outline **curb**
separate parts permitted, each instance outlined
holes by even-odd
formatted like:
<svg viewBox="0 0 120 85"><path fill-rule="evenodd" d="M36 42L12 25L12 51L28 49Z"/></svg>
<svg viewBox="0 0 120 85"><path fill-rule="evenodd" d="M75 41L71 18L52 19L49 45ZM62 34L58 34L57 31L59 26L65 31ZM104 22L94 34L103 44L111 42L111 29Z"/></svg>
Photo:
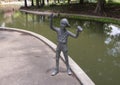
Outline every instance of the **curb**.
<svg viewBox="0 0 120 85"><path fill-rule="evenodd" d="M75 75L76 77L82 85L95 85L95 84L88 76L79 66L80 65L77 65L73 59L69 56L68 55L69 59L69 62L71 69ZM51 41L39 34L29 31L15 28L4 27L0 27L0 30L11 31L15 31L19 32L26 33L35 37L43 42L47 45L54 51L55 51L57 46ZM61 53L61 57L64 62L65 62L65 60L63 54L64 53Z"/></svg>

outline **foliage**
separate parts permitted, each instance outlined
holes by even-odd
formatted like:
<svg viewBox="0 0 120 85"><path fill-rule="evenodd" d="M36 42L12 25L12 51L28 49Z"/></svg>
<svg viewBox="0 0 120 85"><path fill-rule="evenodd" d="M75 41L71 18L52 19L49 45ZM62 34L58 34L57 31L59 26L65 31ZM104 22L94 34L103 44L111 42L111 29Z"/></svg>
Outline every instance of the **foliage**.
<svg viewBox="0 0 120 85"><path fill-rule="evenodd" d="M80 7L80 5L78 4L74 4L70 5L72 4L68 5L68 4L63 5L59 5L53 4L54 5L46 6L44 7L39 9L39 11L46 11L44 10L49 11L53 11L59 13L65 13L63 12L68 13L68 15L63 15L61 14L61 17L66 17L78 19L88 20L97 21L104 22L113 23L120 24L120 20L117 19L113 17L113 18L108 17L104 16L100 17L98 16L92 17L94 16L89 16L90 14L88 11L89 14L88 15L84 14L80 15L82 14L79 15L79 14L76 15L72 14L77 12L78 14L80 9L81 12L83 10L85 13L85 10L89 11L89 7L91 7L93 10L95 8L95 4L83 4L85 5ZM109 9L119 8L119 4L107 4L106 7L106 9L110 10ZM113 10L114 13L119 15L119 13L118 13L114 11ZM73 13L71 14L69 15L69 13ZM77 8L79 9L76 9Z"/></svg>
<svg viewBox="0 0 120 85"><path fill-rule="evenodd" d="M70 15L62 15L59 17L64 17L77 19L84 20L94 21L101 22L110 23L119 24L120 26L120 20L118 19L111 18L103 17L92 16L86 15L79 15L77 16L73 14L74 15L68 16Z"/></svg>

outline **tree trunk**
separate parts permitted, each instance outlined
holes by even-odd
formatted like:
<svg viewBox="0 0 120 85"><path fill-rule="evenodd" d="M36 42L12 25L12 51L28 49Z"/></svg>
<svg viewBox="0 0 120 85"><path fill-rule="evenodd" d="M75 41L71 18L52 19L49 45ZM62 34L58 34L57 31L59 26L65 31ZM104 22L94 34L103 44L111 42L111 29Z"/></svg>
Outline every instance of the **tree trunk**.
<svg viewBox="0 0 120 85"><path fill-rule="evenodd" d="M54 0L54 4L56 4L56 0Z"/></svg>
<svg viewBox="0 0 120 85"><path fill-rule="evenodd" d="M49 0L47 0L47 4L49 5Z"/></svg>
<svg viewBox="0 0 120 85"><path fill-rule="evenodd" d="M27 0L24 0L25 7L27 7Z"/></svg>
<svg viewBox="0 0 120 85"><path fill-rule="evenodd" d="M42 2L41 6L43 7L45 4L45 0L42 0Z"/></svg>
<svg viewBox="0 0 120 85"><path fill-rule="evenodd" d="M84 0L80 0L80 2L78 3L83 4L84 2Z"/></svg>
<svg viewBox="0 0 120 85"><path fill-rule="evenodd" d="M31 0L31 5L34 6L34 2L35 1Z"/></svg>
<svg viewBox="0 0 120 85"><path fill-rule="evenodd" d="M60 0L58 0L58 3L60 3Z"/></svg>
<svg viewBox="0 0 120 85"><path fill-rule="evenodd" d="M98 0L97 6L96 7L94 13L98 15L105 15L105 5L106 1L104 0Z"/></svg>
<svg viewBox="0 0 120 85"><path fill-rule="evenodd" d="M39 0L36 0L36 7L39 7Z"/></svg>
<svg viewBox="0 0 120 85"><path fill-rule="evenodd" d="M70 4L71 0L68 0L68 4Z"/></svg>

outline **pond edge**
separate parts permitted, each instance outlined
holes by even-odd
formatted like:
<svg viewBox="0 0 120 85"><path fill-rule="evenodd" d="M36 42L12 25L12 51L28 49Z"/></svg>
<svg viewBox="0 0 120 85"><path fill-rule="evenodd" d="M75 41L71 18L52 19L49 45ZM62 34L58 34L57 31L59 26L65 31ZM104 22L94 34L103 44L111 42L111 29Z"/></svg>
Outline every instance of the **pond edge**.
<svg viewBox="0 0 120 85"><path fill-rule="evenodd" d="M95 16L88 15L76 14L60 13L57 13L45 11L35 11L31 10L19 9L19 11L32 14L41 15L47 15L48 16L52 13L54 13L56 16L63 17L76 19L85 20L94 21L107 23L111 23L120 25L120 19L116 18L107 17Z"/></svg>

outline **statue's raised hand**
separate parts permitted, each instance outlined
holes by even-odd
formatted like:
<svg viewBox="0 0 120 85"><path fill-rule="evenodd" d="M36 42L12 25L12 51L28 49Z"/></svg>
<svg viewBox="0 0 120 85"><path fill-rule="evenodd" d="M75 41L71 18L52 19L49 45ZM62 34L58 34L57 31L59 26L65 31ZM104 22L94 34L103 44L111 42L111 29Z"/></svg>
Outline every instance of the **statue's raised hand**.
<svg viewBox="0 0 120 85"><path fill-rule="evenodd" d="M77 26L78 31L80 32L84 31L83 30L81 26Z"/></svg>

